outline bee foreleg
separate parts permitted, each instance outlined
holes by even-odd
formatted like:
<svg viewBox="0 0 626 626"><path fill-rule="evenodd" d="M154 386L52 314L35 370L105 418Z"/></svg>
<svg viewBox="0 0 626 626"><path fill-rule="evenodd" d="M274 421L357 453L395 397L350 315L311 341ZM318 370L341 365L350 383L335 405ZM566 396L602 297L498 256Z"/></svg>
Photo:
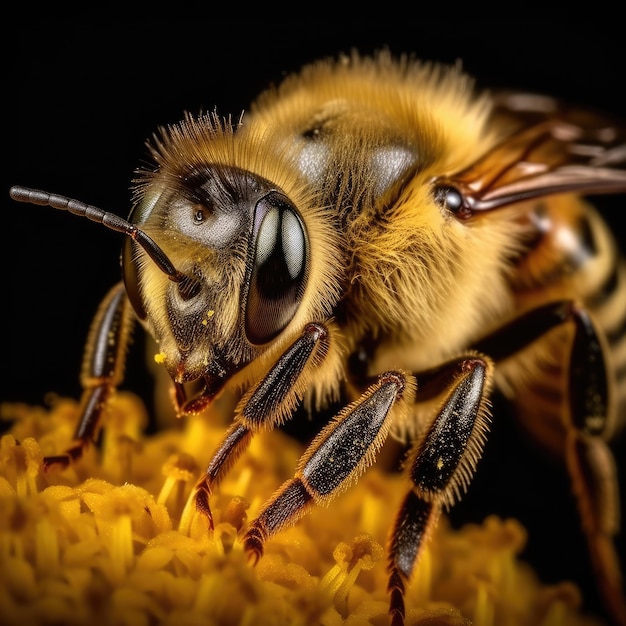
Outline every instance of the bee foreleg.
<svg viewBox="0 0 626 626"><path fill-rule="evenodd" d="M247 448L254 433L262 429L272 429L290 418L298 400L310 377L312 370L326 353L328 346L328 333L324 326L310 322L301 334L278 359L266 375L252 387L250 391L244 395L236 410L237 419L230 428L211 460L204 475L197 483L195 499L197 509L207 517L210 527L213 528L213 518L210 510L209 499L214 489L230 468Z"/></svg>
<svg viewBox="0 0 626 626"><path fill-rule="evenodd" d="M99 306L91 326L83 360L81 375L81 384L84 390L81 399L80 412L81 416L73 437L73 445L60 455L44 457L44 467L47 469L56 464L65 467L82 456L85 448L95 440L103 412L110 395L122 380L130 331L134 317L123 284L120 283L110 290Z"/></svg>
<svg viewBox="0 0 626 626"><path fill-rule="evenodd" d="M405 584L411 576L419 555L437 521L444 506L452 506L465 490L471 479L485 443L487 428L487 416L486 405L491 374L489 363L475 356L458 362L454 376L453 387L433 423L411 450L406 467L412 486L400 509L390 536L388 569L389 575L388 590L390 594L390 614L393 626L399 626L404 623L404 596Z"/></svg>
<svg viewBox="0 0 626 626"><path fill-rule="evenodd" d="M258 517L252 522L245 535L243 542L252 562L256 563L263 553L265 541L283 528L296 522L314 504L325 504L358 479L375 460L375 456L389 433L392 408L404 394L408 381L402 373L387 372L380 377L358 400L341 411L320 433L313 441L300 460L294 478L285 482L263 507Z"/></svg>

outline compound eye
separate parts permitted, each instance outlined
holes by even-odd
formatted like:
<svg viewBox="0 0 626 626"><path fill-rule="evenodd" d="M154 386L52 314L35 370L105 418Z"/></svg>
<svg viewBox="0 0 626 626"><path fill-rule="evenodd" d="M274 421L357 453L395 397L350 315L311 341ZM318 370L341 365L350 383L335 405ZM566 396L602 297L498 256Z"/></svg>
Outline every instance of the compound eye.
<svg viewBox="0 0 626 626"><path fill-rule="evenodd" d="M255 209L254 242L253 262L248 289L245 320L245 328L247 337L250 342L257 345L265 343L277 336L291 321L302 299L308 271L308 242L304 225L293 204L282 194L272 191L258 201Z"/></svg>

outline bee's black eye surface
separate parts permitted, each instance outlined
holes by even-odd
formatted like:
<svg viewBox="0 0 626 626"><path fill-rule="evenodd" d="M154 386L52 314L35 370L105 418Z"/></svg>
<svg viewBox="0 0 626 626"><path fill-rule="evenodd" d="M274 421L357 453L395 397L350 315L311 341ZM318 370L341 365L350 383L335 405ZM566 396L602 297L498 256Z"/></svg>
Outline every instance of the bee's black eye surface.
<svg viewBox="0 0 626 626"><path fill-rule="evenodd" d="M308 268L308 242L306 232L302 221L291 202L282 194L272 191L258 201L255 212L253 265L250 278L246 309L246 335L253 344L261 344L271 340L281 332L291 320L301 301L305 286Z"/></svg>

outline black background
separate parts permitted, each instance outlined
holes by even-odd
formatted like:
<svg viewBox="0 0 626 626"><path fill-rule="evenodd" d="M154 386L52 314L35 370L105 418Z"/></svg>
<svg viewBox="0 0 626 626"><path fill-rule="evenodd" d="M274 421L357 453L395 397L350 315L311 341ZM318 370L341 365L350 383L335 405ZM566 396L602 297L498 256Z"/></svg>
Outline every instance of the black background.
<svg viewBox="0 0 626 626"><path fill-rule="evenodd" d="M387 46L391 51L451 63L460 61L481 87L509 87L542 92L626 117L623 79L626 50L623 31L602 23L524 22L421 22L398 15L395 23L293 23L225 21L163 22L101 26L77 23L32 24L15 29L11 51L5 55L4 180L2 206L2 346L0 400L42 403L48 390L71 396L79 395L78 372L90 317L107 288L119 279L120 235L76 217L50 209L15 203L7 197L11 184L23 184L71 196L125 216L129 213L129 186L135 169L146 156L144 142L159 125L177 122L185 111L211 110L238 115L261 89L308 61L356 48L365 53ZM521 517L531 530L528 555L548 581L571 577L588 585L590 578L564 476L533 450L504 419L497 423L469 495L453 512L454 520L479 519L489 511ZM624 212L624 196L601 205L621 242L625 241L624 226L617 223ZM140 389L147 381L139 358L131 354L126 387Z"/></svg>

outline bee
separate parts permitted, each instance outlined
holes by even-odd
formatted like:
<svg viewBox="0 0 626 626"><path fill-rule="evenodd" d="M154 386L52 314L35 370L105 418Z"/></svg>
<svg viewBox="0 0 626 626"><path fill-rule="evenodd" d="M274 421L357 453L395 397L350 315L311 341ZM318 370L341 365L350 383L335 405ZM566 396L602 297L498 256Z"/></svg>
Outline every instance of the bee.
<svg viewBox="0 0 626 626"><path fill-rule="evenodd" d="M194 491L195 506L212 528L211 495L258 431L282 426L303 406L314 415L339 402L341 407L310 441L291 478L281 485L246 529L242 542L253 564L263 557L265 543L316 505L328 503L372 466L385 443L403 441L407 492L391 528L388 545L389 614L392 625L404 624L406 586L434 525L467 491L489 435L492 393L500 391L535 442L562 461L571 478L599 587L615 624L626 625L626 606L615 538L619 530L619 498L616 463L609 445L626 422L626 264L608 227L586 196L626 192L626 127L608 117L535 94L480 92L459 66L445 66L383 51L369 57L354 53L313 63L262 93L240 119L202 113L163 129L149 144L154 166L139 170L128 220L67 197L21 187L11 189L12 199L68 210L126 234L121 258L123 278L104 298L90 330L82 371L82 414L73 440L62 454L46 458L47 467L75 462L95 439L107 400L121 381L131 328L137 320L157 342L157 359L170 376L177 415L205 412L227 388L240 394L233 418Z"/></svg>

